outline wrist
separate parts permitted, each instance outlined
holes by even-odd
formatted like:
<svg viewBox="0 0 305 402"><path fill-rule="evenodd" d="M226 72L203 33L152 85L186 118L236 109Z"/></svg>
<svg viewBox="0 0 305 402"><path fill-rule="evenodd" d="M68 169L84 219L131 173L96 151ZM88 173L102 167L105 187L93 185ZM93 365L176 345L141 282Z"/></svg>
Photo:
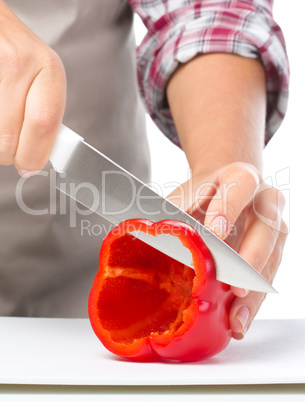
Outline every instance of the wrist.
<svg viewBox="0 0 305 402"><path fill-rule="evenodd" d="M232 152L226 153L224 154L220 152L208 152L200 159L193 159L190 164L191 177L207 177L217 171L233 164L238 163L246 164L253 167L253 169L259 171L257 172L262 172L263 163L262 160L262 152L254 155L250 153L247 155L247 150L240 149L238 150L232 150Z"/></svg>

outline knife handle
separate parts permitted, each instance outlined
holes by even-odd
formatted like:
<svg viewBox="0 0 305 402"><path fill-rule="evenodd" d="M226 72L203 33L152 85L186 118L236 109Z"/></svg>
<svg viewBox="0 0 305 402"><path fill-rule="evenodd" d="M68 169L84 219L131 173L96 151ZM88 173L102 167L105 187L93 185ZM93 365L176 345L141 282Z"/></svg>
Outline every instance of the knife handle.
<svg viewBox="0 0 305 402"><path fill-rule="evenodd" d="M63 171L69 159L76 147L79 142L84 140L84 138L77 134L73 131L67 127L62 124L55 140L49 159L52 164L54 169L59 173Z"/></svg>

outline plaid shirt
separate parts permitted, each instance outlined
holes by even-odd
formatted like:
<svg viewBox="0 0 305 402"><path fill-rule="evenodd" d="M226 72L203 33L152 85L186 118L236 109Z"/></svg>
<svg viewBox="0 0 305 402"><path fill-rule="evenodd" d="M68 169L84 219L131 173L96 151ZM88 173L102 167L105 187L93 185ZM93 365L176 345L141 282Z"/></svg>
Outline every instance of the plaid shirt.
<svg viewBox="0 0 305 402"><path fill-rule="evenodd" d="M267 114L265 143L267 143L282 122L287 108L288 94L289 67L285 47L284 39L280 28L275 22L272 15L272 6L273 0L128 0L135 12L139 14L148 30L147 34L137 50L138 66L138 76L140 91L149 113L157 125L175 144L180 145L178 137L165 94L166 85L179 63L186 63L197 55L207 53L231 53L260 60L264 66L267 78Z"/></svg>

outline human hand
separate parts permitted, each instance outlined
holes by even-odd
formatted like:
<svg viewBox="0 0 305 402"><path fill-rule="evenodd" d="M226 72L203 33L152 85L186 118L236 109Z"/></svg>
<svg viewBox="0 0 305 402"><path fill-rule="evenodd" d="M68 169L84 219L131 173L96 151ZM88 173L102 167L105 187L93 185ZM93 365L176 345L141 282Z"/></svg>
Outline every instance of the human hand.
<svg viewBox="0 0 305 402"><path fill-rule="evenodd" d="M0 84L0 165L10 165L14 164L21 175L28 177L42 169L48 160L52 145L60 126L64 114L66 95L66 82L64 68L58 55L21 22L10 9L0 0L0 16L1 20L0 43L0 57L1 61L0 74L1 79Z"/></svg>
<svg viewBox="0 0 305 402"><path fill-rule="evenodd" d="M285 201L283 194L275 188L269 186L262 181L259 171L252 165L245 163L238 162L224 166L207 177L203 174L198 173L171 193L167 198L191 215L224 240L255 268L271 283L274 278L281 260L283 249L287 235L288 229L282 218L282 213ZM233 339L242 339L249 328L263 301L267 297L265 293L250 291L231 286L231 290L236 295L231 305L229 316Z"/></svg>

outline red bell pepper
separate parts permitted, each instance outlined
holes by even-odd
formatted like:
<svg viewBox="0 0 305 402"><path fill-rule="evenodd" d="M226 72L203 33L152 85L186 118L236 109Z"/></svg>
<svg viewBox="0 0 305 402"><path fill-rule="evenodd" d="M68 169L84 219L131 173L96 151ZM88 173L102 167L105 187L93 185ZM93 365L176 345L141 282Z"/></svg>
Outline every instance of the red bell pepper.
<svg viewBox="0 0 305 402"><path fill-rule="evenodd" d="M90 322L95 333L107 349L117 355L134 360L150 360L158 357L183 361L195 361L212 356L224 349L229 343L231 336L228 313L233 296L229 286L216 280L215 264L211 254L199 235L192 227L180 222L168 220L155 223L147 220L135 219L123 222L116 227L105 237L100 251L99 270L95 278L89 297L88 309ZM130 234L133 230L139 230L155 236L159 234L170 234L179 238L182 244L192 253L194 269L188 267L144 243Z"/></svg>

